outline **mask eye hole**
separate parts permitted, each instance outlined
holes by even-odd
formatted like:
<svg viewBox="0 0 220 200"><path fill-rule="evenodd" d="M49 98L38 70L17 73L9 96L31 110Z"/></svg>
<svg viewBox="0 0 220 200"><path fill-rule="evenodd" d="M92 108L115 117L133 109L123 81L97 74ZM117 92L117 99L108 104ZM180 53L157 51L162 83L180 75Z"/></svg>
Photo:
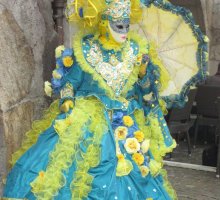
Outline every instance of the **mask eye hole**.
<svg viewBox="0 0 220 200"><path fill-rule="evenodd" d="M115 26L119 29L123 29L123 25L117 25Z"/></svg>

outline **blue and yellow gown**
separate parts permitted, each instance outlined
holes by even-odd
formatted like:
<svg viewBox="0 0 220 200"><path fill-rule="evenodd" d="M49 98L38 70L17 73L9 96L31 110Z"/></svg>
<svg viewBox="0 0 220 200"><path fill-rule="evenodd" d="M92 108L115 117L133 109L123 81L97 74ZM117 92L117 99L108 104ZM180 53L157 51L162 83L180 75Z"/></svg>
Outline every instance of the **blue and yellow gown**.
<svg viewBox="0 0 220 200"><path fill-rule="evenodd" d="M107 48L92 35L78 36L74 41L73 49L62 49L57 59L57 68L54 72L54 77L52 81L53 91L62 93L62 99L53 102L41 121L34 122L32 130L29 131L21 149L12 156L13 167L7 177L4 193L4 198L29 199L82 200L166 200L177 199L175 192L167 180L166 173L163 169L162 159L165 154L172 151L176 144L171 137L163 115L163 102L158 95L158 91L163 85L166 79L161 69L156 65L151 57L148 44L136 35L131 33L129 40L122 49L115 50ZM59 107L66 99L73 99L75 106L67 113L59 113ZM149 57L148 65L144 77L138 78L143 55ZM144 103L143 96L151 96L150 100ZM120 67L119 72L114 66Z"/></svg>

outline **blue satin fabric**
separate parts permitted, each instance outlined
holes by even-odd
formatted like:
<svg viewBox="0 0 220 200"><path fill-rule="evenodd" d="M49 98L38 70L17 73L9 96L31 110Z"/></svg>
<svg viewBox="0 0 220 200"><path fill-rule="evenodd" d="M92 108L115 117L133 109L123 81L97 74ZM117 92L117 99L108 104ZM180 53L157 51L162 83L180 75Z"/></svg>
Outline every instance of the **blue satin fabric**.
<svg viewBox="0 0 220 200"><path fill-rule="evenodd" d="M107 200L125 200L146 200L147 198L151 198L155 200L170 200L170 198L163 186L163 179L161 175L156 176L158 177L152 177L150 173L147 177L143 178L138 167L127 154L126 158L132 162L134 168L129 175L120 177L115 176L116 173L117 159L115 156L115 149L114 130L119 126L123 125L122 117L128 113L121 111L115 111L114 113L110 131L104 138L102 142L102 157L100 165L96 168L90 170L90 172L95 178L93 184L93 188L89 195L87 199L90 200L94 199ZM132 132L132 129L137 130L138 128L137 124L135 123L129 131ZM125 148L123 153L126 153ZM134 119L133 115L130 116Z"/></svg>
<svg viewBox="0 0 220 200"><path fill-rule="evenodd" d="M95 168L90 169L89 173L95 178L92 184L92 190L84 200L129 200L146 200L146 198L152 198L156 200L170 200L170 198L163 186L163 179L161 175L153 177L149 174L147 177L143 178L138 167L129 156L127 158L131 160L134 168L129 175L121 177L115 176L116 172L117 160L115 146L114 131L117 127L122 125L122 117L128 113L120 110L118 111L114 111L112 123L110 121L107 112L105 114L109 127L109 132L105 134L100 145L102 150L100 164ZM34 200L36 199L31 191L30 183L37 177L39 172L46 169L48 162L49 154L54 148L58 140L58 136L52 125L51 127L41 134L36 144L31 147L17 162L7 177L7 182L4 191L4 197L17 198L26 198L30 200ZM71 194L70 185L74 177L74 172L76 169L75 161L70 168L70 169L64 172L66 179L66 185L60 189L58 195L53 199L58 200L71 200ZM91 133L87 132L85 135L85 139L92 137ZM136 130L139 128L136 123L130 128ZM66 115L60 115L59 118L64 118ZM86 152L86 147L80 147ZM130 116L134 119L133 115ZM126 154L126 151L122 152Z"/></svg>
<svg viewBox="0 0 220 200"><path fill-rule="evenodd" d="M35 199L35 198L31 192L31 188L30 183L38 176L40 171L42 170L46 170L49 158L49 154L54 148L54 147L58 140L58 136L53 127L51 125L51 127L41 134L38 139L37 143L30 148L16 163L12 170L11 171L8 175L6 184L4 189L3 196L5 197L16 198L20 198Z"/></svg>

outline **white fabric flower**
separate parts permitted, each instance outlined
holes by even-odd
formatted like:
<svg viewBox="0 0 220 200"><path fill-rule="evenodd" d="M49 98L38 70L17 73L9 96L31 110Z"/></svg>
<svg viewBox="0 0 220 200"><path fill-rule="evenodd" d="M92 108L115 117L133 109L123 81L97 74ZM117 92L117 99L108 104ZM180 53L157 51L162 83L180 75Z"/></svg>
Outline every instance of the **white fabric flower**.
<svg viewBox="0 0 220 200"><path fill-rule="evenodd" d="M128 128L124 126L119 126L115 131L115 135L116 139L121 140L125 140L128 133Z"/></svg>
<svg viewBox="0 0 220 200"><path fill-rule="evenodd" d="M52 95L52 86L50 82L46 81L44 85L44 90L47 96L51 97Z"/></svg>
<svg viewBox="0 0 220 200"><path fill-rule="evenodd" d="M65 49L64 45L60 45L62 46L58 46L55 50L55 57L58 58L62 56L62 53Z"/></svg>
<svg viewBox="0 0 220 200"><path fill-rule="evenodd" d="M149 174L150 170L147 166L142 165L141 167L140 165L140 170L143 177L145 177Z"/></svg>
<svg viewBox="0 0 220 200"><path fill-rule="evenodd" d="M140 144L136 138L128 138L126 141L126 143L124 145L125 148L128 153L131 154L137 153L140 149Z"/></svg>

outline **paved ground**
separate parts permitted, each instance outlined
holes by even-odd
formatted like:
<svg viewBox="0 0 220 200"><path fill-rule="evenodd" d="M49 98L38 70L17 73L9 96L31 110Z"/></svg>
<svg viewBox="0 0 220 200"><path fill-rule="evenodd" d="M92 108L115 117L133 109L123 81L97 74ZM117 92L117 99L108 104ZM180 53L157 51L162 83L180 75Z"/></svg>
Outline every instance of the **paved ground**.
<svg viewBox="0 0 220 200"><path fill-rule="evenodd" d="M166 168L168 172L169 179L176 191L179 198L179 200L220 200L220 179L215 178L215 173L199 171L187 169L178 168L170 167L166 167Z"/></svg>
<svg viewBox="0 0 220 200"><path fill-rule="evenodd" d="M175 189L180 200L220 200L220 179L215 178L215 173L209 172L199 171L187 169L171 167L166 167L168 173L169 179ZM192 149L192 154L190 158L188 155L186 142L182 141L174 151L171 159L166 159L169 160L179 162L195 164L202 165L202 153L205 148L211 145L211 143L204 145L204 142L197 145L196 149Z"/></svg>

